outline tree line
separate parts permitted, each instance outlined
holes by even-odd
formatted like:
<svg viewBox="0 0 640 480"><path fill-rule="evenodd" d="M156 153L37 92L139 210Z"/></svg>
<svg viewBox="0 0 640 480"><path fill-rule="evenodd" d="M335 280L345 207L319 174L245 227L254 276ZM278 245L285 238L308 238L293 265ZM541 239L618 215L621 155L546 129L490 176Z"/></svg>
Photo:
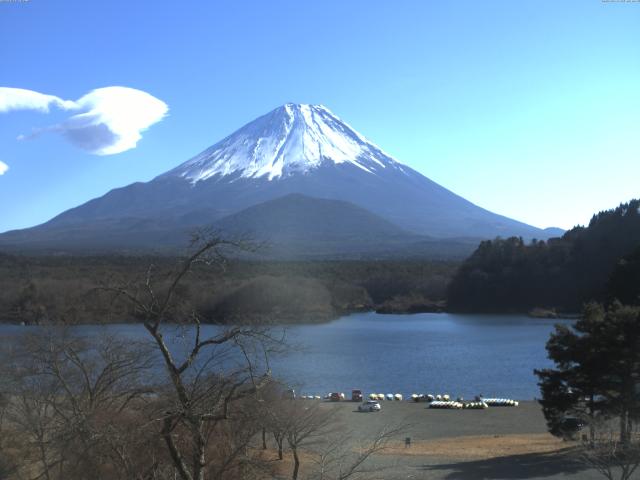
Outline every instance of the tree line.
<svg viewBox="0 0 640 480"><path fill-rule="evenodd" d="M462 311L507 312L523 312L538 307L570 312L579 312L584 304L592 300L609 303L618 298L628 303L637 303L640 295L640 285L637 281L640 275L640 200L633 200L612 210L604 211L594 215L587 227L577 227L565 233L562 237L543 241L534 240L528 244L521 238L496 239L482 242L477 249L460 267L448 287L447 300L450 309Z"/></svg>
<svg viewBox="0 0 640 480"><path fill-rule="evenodd" d="M447 262L425 261L358 261L260 262L235 259L212 268L195 265L190 275L182 280L181 287L199 313L209 321L219 323L256 322L261 323L291 323L327 321L348 313L391 307L395 311L413 305L427 305L445 300L447 284L458 264ZM170 272L177 259L172 257L118 256L27 257L0 254L0 322L35 324L79 324L135 321L119 298L114 301L101 287L114 282L130 283L143 279L150 264L158 277Z"/></svg>

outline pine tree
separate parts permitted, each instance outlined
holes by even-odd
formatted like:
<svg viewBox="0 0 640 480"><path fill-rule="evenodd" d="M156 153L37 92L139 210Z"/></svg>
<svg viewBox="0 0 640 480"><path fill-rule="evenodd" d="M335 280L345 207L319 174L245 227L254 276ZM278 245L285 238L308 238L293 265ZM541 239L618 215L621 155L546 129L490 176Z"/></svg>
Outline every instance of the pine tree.
<svg viewBox="0 0 640 480"><path fill-rule="evenodd" d="M620 420L620 441L627 444L633 424L640 416L640 308L625 306L615 302L608 310L597 304L586 305L583 317L572 326L558 325L547 343L548 356L557 366L553 369L536 370L542 395L540 402L551 433L560 436L564 435L563 422L568 417L577 417L590 425L590 438L593 440L595 421L616 417Z"/></svg>

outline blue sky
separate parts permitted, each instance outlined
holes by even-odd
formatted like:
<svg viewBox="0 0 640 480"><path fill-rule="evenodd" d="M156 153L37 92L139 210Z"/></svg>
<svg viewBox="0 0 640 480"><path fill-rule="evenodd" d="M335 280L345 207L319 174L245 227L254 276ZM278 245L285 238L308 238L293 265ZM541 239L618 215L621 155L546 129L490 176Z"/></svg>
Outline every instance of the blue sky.
<svg viewBox="0 0 640 480"><path fill-rule="evenodd" d="M437 182L485 208L539 226L569 227L587 222L593 213L640 195L640 3L593 0L483 1L215 1L114 1L105 2L32 0L20 2L0 2L0 86L27 89L73 101L100 87L123 86L145 91L169 105L169 115L146 130L135 148L113 155L92 155L51 132L18 142L17 136L64 121L70 113L53 107L49 114L25 110L0 113L0 160L10 167L0 178L0 231L31 226L117 187L147 180L179 164L261 114L287 102L324 104L380 147Z"/></svg>

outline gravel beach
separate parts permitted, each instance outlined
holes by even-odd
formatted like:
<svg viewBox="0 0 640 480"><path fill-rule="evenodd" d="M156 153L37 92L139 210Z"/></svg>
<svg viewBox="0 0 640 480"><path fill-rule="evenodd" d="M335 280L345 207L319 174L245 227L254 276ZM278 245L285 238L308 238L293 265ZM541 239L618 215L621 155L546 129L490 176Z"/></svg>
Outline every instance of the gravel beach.
<svg viewBox="0 0 640 480"><path fill-rule="evenodd" d="M518 407L495 407L484 410L451 410L429 409L426 403L381 401L382 411L373 413L357 412L357 403L347 402L321 402L317 408L335 408L338 421L353 440L354 449L361 442L372 438L385 426L402 426L401 434L384 453L376 455L371 461L376 468L376 474L370 478L399 479L445 479L449 480L466 479L597 479L601 477L595 472L587 470L573 459L571 450L573 446L548 434L540 406L534 401L521 402ZM407 437L411 439L410 447L404 444Z"/></svg>

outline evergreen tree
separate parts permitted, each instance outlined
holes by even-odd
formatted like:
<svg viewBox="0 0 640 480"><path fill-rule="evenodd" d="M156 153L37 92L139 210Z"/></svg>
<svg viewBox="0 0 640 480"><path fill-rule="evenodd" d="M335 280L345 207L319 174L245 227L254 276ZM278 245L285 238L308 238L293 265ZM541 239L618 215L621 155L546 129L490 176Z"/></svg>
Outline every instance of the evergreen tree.
<svg viewBox="0 0 640 480"><path fill-rule="evenodd" d="M616 303L607 310L595 303L585 307L584 316L571 327L558 325L547 343L548 356L556 365L555 369L536 370L542 395L541 403L551 434L563 436L563 422L567 417L574 416L586 421L590 426L590 434L593 439L595 420L618 417L620 440L624 443L629 442L633 424L640 417L640 308L627 306Z"/></svg>
<svg viewBox="0 0 640 480"><path fill-rule="evenodd" d="M527 311L536 307L553 308L576 313L588 300L610 301L607 285L620 295L616 297L626 303L638 303L640 273L640 255L620 260L640 248L640 200L633 200L614 209L594 215L587 228L577 227L565 233L562 237L525 244L521 238L515 237L482 242L477 249L461 266L449 285L447 295L449 309L460 311L485 311L496 312ZM608 281L615 270L619 271L612 281Z"/></svg>
<svg viewBox="0 0 640 480"><path fill-rule="evenodd" d="M634 252L621 259L617 264L611 276L607 285L607 294L609 301L613 301L617 300L625 304L640 305L640 248L637 248Z"/></svg>
<svg viewBox="0 0 640 480"><path fill-rule="evenodd" d="M557 325L546 346L549 357L556 365L556 369L536 370L542 395L540 402L551 433L558 436L564 436L563 420L569 417L578 417L593 427L596 417L607 414L607 406L601 394L607 389L602 382L606 372L606 367L599 359L599 336L594 334L600 324L594 323L595 317L589 312L602 309L596 305L590 305L586 308L584 318L571 327L564 325ZM591 428L590 435L592 439L594 433Z"/></svg>

